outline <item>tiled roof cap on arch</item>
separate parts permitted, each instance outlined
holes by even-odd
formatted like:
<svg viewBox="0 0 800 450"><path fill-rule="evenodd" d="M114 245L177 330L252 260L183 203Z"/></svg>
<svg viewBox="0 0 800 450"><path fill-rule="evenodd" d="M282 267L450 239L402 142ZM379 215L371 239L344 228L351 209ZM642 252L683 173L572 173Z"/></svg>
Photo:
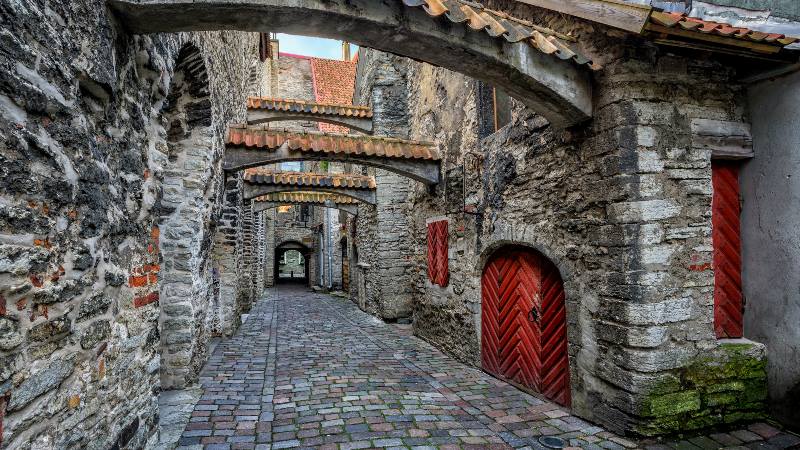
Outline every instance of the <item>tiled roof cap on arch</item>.
<svg viewBox="0 0 800 450"><path fill-rule="evenodd" d="M261 126L250 126L245 125L230 125L228 134L227 145L244 147L250 149L274 150L285 144L293 151L371 156L394 158L439 161L440 157L433 143L382 137L355 135L347 135L317 132L297 132L271 129Z"/></svg>
<svg viewBox="0 0 800 450"><path fill-rule="evenodd" d="M755 52L764 53L777 53L786 46L796 43L799 39L782 34L762 32L742 27L736 27L726 23L705 20L682 13L674 13L653 11L650 16L649 22L646 27L646 31L656 33L675 34L688 39L707 40L715 44L729 45L749 48Z"/></svg>
<svg viewBox="0 0 800 450"><path fill-rule="evenodd" d="M271 193L258 197L253 201L260 202L289 203L317 203L321 204L329 201L338 204L359 204L358 200L346 196L328 193L310 192L282 192L280 193Z"/></svg>
<svg viewBox="0 0 800 450"><path fill-rule="evenodd" d="M312 102L304 100L271 98L265 97L248 97L247 104L248 109L260 109L274 111L303 113L360 118L369 118L373 117L372 109L368 106L355 105L331 103L324 103Z"/></svg>
<svg viewBox="0 0 800 450"><path fill-rule="evenodd" d="M454 23L464 23L471 29L477 31L483 31L495 38L502 38L511 43L524 42L543 53L555 56L564 60L571 60L580 65L584 65L594 70L601 68L571 46L575 38L535 24L529 21L513 17L503 12L486 8L475 2L464 0L403 0L405 5L411 7L420 7L429 15L433 17L444 17Z"/></svg>
<svg viewBox="0 0 800 450"><path fill-rule="evenodd" d="M373 177L363 175L344 173L322 173L300 172L289 172L275 171L257 168L245 169L244 179L250 183L259 184L268 184L294 186L323 187L345 187L361 189L376 189L376 182Z"/></svg>

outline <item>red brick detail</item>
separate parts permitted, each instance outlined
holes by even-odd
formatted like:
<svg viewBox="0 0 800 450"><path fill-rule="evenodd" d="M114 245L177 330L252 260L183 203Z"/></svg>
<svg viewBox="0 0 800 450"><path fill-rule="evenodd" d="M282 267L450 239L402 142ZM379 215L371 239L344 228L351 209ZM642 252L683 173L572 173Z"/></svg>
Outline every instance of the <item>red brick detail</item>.
<svg viewBox="0 0 800 450"><path fill-rule="evenodd" d="M22 298L18 300L17 299L16 306L18 311L23 311L25 308L27 304L27 300L26 298Z"/></svg>
<svg viewBox="0 0 800 450"><path fill-rule="evenodd" d="M43 286L43 281L36 275L34 274L29 276L29 278L33 286L39 288Z"/></svg>
<svg viewBox="0 0 800 450"><path fill-rule="evenodd" d="M0 295L0 316L5 315L7 314L6 299L4 296Z"/></svg>
<svg viewBox="0 0 800 450"><path fill-rule="evenodd" d="M152 292L144 296L134 298L134 307L139 308L152 303L159 301L159 292Z"/></svg>
<svg viewBox="0 0 800 450"><path fill-rule="evenodd" d="M448 220L443 220L428 224L427 234L428 256L428 275L431 283L446 287L449 280L448 253Z"/></svg>
<svg viewBox="0 0 800 450"><path fill-rule="evenodd" d="M148 283L148 277L145 275L137 276L139 275L133 275L129 277L129 279L128 283L130 287L142 287L147 285Z"/></svg>
<svg viewBox="0 0 800 450"><path fill-rule="evenodd" d="M9 396L5 395L0 391L0 444L3 440L3 423L7 404Z"/></svg>

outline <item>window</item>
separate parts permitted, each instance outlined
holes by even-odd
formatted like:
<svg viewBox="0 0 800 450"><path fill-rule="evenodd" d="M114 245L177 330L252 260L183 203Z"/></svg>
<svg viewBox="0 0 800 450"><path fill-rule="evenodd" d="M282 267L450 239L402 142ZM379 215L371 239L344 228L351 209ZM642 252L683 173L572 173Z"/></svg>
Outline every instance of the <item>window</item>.
<svg viewBox="0 0 800 450"><path fill-rule="evenodd" d="M280 170L285 171L289 171L298 172L303 171L303 162L301 161L294 161L290 162L285 162L280 164Z"/></svg>
<svg viewBox="0 0 800 450"><path fill-rule="evenodd" d="M309 205L300 205L299 210L299 214L298 221L301 222L307 222L309 219L310 213L310 209Z"/></svg>
<svg viewBox="0 0 800 450"><path fill-rule="evenodd" d="M496 132L507 124L511 122L511 116L512 104L510 96L501 90L491 86L482 82L478 82L478 103L479 125L479 137L482 139Z"/></svg>

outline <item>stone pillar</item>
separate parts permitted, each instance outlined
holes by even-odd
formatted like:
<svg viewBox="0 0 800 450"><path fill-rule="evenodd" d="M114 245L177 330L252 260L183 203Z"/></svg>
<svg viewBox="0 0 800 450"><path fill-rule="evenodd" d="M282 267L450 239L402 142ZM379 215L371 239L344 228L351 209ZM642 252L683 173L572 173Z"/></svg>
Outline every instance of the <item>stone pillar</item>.
<svg viewBox="0 0 800 450"><path fill-rule="evenodd" d="M410 240L407 204L411 180L400 175L380 169L374 169L377 186L377 205L373 207L360 205L357 232L359 260L371 268L364 273L366 290L366 310L385 319L392 319L411 316L412 310ZM409 125L406 77L408 62L402 58L378 52L369 52L367 58L360 58L357 77L356 103L369 103L374 110L374 128L375 135L408 138ZM367 88L361 92L357 88Z"/></svg>
<svg viewBox="0 0 800 450"><path fill-rule="evenodd" d="M216 327L215 332L220 335L231 336L240 324L242 304L240 300L240 278L239 274L241 243L239 229L241 201L240 187L241 179L235 175L226 179L223 208L220 221L215 235L214 254L214 260L219 279L219 295L216 305Z"/></svg>
<svg viewBox="0 0 800 450"><path fill-rule="evenodd" d="M265 210L264 215L265 224L264 241L264 261L263 270L265 286L267 287L271 287L275 285L274 273L275 244L275 213L276 209Z"/></svg>
<svg viewBox="0 0 800 450"><path fill-rule="evenodd" d="M254 216L252 208L252 202L248 201L242 205L241 226L241 248L242 254L240 276L240 285L242 292L242 311L246 312L250 310L255 293L254 253L255 249L254 232Z"/></svg>

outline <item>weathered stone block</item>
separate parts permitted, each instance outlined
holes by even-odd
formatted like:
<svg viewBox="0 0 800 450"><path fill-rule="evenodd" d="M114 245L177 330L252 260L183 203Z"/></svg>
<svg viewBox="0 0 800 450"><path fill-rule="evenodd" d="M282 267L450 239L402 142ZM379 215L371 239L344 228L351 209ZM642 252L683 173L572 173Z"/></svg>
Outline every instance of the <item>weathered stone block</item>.
<svg viewBox="0 0 800 450"><path fill-rule="evenodd" d="M97 294L81 302L77 315L76 320L80 321L102 314L106 312L111 303L111 299L107 296L102 294Z"/></svg>
<svg viewBox="0 0 800 450"><path fill-rule="evenodd" d="M74 355L68 357L56 359L47 363L47 365L34 372L21 383L18 387L13 390L8 406L8 411L12 412L22 408L30 403L37 397L55 388L73 372L75 366Z"/></svg>
<svg viewBox="0 0 800 450"><path fill-rule="evenodd" d="M609 219L615 222L624 223L631 223L662 220L677 217L681 211L681 206L671 200L645 200L641 201L616 203L608 206L607 211Z"/></svg>
<svg viewBox="0 0 800 450"><path fill-rule="evenodd" d="M56 319L33 326L28 332L28 340L35 342L41 343L53 340L58 340L66 336L71 333L71 323L67 316L63 316Z"/></svg>
<svg viewBox="0 0 800 450"><path fill-rule="evenodd" d="M676 415L682 413L699 410L701 406L700 394L696 391L686 391L682 392L674 393L651 398L645 412L646 415L659 417Z"/></svg>
<svg viewBox="0 0 800 450"><path fill-rule="evenodd" d="M101 342L107 339L111 333L111 325L109 320L100 320L92 323L85 329L84 329L80 338L80 344L83 349L88 349L92 348Z"/></svg>
<svg viewBox="0 0 800 450"><path fill-rule="evenodd" d="M0 316L0 350L4 350L6 351L11 350L20 345L24 340L19 331L19 325L17 321L9 318Z"/></svg>

